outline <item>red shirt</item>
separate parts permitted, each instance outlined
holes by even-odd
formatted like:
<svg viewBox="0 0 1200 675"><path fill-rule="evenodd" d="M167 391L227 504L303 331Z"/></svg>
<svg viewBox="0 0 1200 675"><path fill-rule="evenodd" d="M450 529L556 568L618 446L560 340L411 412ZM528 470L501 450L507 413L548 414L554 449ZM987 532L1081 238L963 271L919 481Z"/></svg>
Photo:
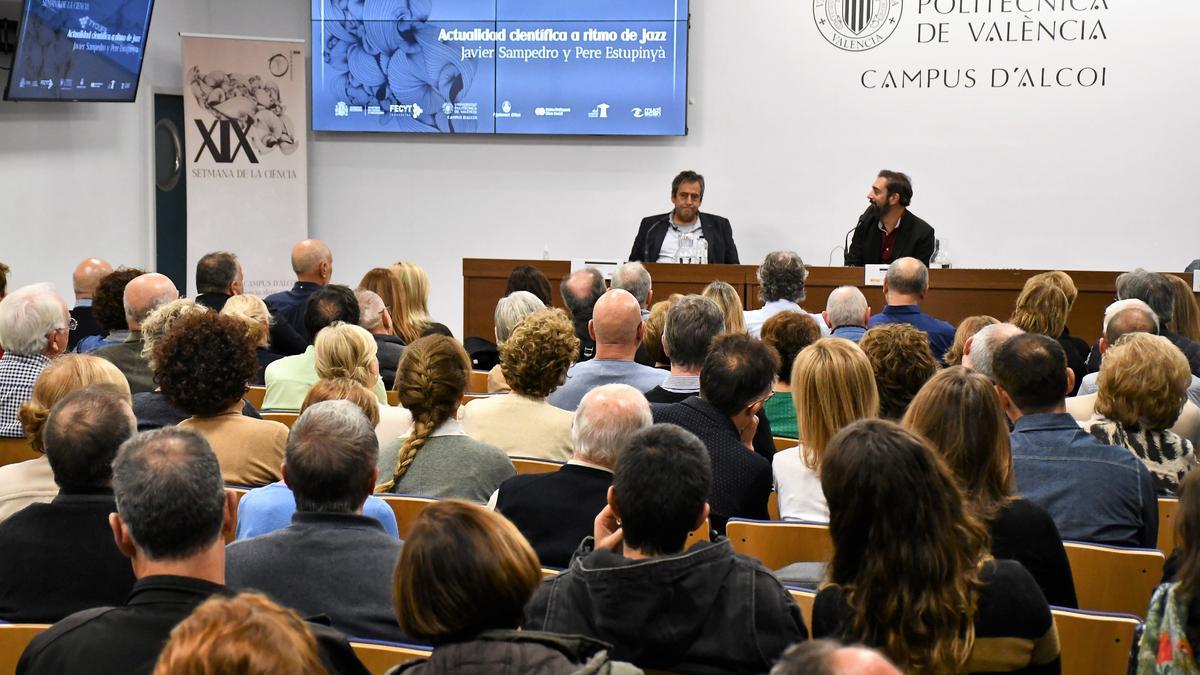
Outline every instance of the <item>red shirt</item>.
<svg viewBox="0 0 1200 675"><path fill-rule="evenodd" d="M899 220L891 232L886 232L881 221L879 226L882 234L881 251L881 259L882 263L890 264L892 261L894 244L895 244L900 226Z"/></svg>

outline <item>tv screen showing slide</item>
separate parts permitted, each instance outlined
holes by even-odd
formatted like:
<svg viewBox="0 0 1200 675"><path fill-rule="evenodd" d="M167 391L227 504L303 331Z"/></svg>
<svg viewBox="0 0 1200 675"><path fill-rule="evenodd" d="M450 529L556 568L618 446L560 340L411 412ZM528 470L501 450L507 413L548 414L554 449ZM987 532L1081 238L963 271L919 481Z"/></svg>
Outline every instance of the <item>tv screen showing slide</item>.
<svg viewBox="0 0 1200 675"><path fill-rule="evenodd" d="M130 102L135 99L142 67L146 39L154 0L26 0L20 21L18 43L6 92L8 100L49 101L56 100Z"/></svg>
<svg viewBox="0 0 1200 675"><path fill-rule="evenodd" d="M487 134L684 135L686 131L688 0L312 0L312 118L315 131Z"/></svg>

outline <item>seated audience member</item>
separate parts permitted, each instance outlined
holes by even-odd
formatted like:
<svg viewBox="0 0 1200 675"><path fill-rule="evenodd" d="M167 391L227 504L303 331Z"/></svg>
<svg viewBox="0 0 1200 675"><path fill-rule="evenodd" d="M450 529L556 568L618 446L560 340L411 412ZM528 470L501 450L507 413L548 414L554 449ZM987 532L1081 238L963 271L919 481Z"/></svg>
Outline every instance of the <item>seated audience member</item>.
<svg viewBox="0 0 1200 675"><path fill-rule="evenodd" d="M698 436L707 448L712 467L711 492L707 499L712 508L711 525L719 533L724 533L726 521L732 517L768 520L767 503L771 490L771 468L769 462L754 451L753 441L759 421L758 414L770 396L778 365L778 356L760 340L741 334L725 334L713 340L700 372L700 394L674 404L653 406L654 422L675 424Z"/></svg>
<svg viewBox="0 0 1200 675"><path fill-rule="evenodd" d="M774 436L798 439L797 419L790 384L792 364L799 353L821 337L819 326L810 316L792 312L783 312L764 322L761 332L764 343L776 350L780 357L780 363L773 389L774 395L763 405Z"/></svg>
<svg viewBox="0 0 1200 675"><path fill-rule="evenodd" d="M60 491L49 504L33 504L0 523L0 615L0 620L15 623L53 623L77 611L123 601L135 582L131 568L112 541L112 533L106 525L108 516L115 508L111 484L111 464L119 446L136 432L127 390L106 384L85 387L72 392L55 405L45 426L45 451Z"/></svg>
<svg viewBox="0 0 1200 675"><path fill-rule="evenodd" d="M829 522L829 512L820 482L822 458L829 440L842 428L857 420L876 417L879 410L879 398L870 362L861 349L848 341L833 338L819 340L798 355L792 367L791 385L801 441L798 446L780 451L773 458L772 465L781 519L815 522Z"/></svg>
<svg viewBox="0 0 1200 675"><path fill-rule="evenodd" d="M659 301L653 305L648 316L643 322L643 334L642 341L637 353L645 353L648 361L654 361L653 367L664 370L668 370L670 366L670 360L665 354L662 337L670 307L682 297L680 294L674 294L667 300Z"/></svg>
<svg viewBox="0 0 1200 675"><path fill-rule="evenodd" d="M1177 421L1186 401L1186 389L1191 376L1186 359L1165 337L1131 332L1107 349L1101 368L1095 410L1097 416L1080 425L1103 444L1124 447L1138 457L1151 470L1157 494L1174 497L1183 477L1198 464L1193 444L1169 430Z"/></svg>
<svg viewBox="0 0 1200 675"><path fill-rule="evenodd" d="M649 309L653 302L652 277L641 262L627 262L617 266L613 273L611 281L611 288L625 290L635 297L640 306L643 320L648 316Z"/></svg>
<svg viewBox="0 0 1200 675"><path fill-rule="evenodd" d="M263 300L254 295L240 294L227 299L219 313L239 319L245 323L247 334L256 348L255 353L258 364L258 368L250 383L254 386L265 386L265 368L285 355L272 351L270 338L273 330L272 318Z"/></svg>
<svg viewBox="0 0 1200 675"><path fill-rule="evenodd" d="M38 377L50 364L52 359L65 351L69 335L70 316L65 304L49 284L36 284L17 289L0 301L0 344L5 349L0 359L0 437L21 438L24 434L19 417L19 409L31 396Z"/></svg>
<svg viewBox="0 0 1200 675"><path fill-rule="evenodd" d="M951 324L923 313L919 306L928 291L928 268L917 258L900 258L890 264L884 279L883 291L885 299L885 306L882 312L871 317L868 322L867 329L882 325L900 323L911 325L925 333L935 359L941 362L954 340L955 328Z"/></svg>
<svg viewBox="0 0 1200 675"><path fill-rule="evenodd" d="M262 595L251 593L242 593L231 598L213 597L202 603L190 616L175 627L156 664L154 675L178 675L182 673L235 673L239 675L273 675L281 673L296 675L328 675L329 671L322 664L313 632L294 611L281 607Z"/></svg>
<svg viewBox="0 0 1200 675"><path fill-rule="evenodd" d="M235 540L246 539L289 527L297 509L295 496L283 480L250 490L244 494L238 503L238 514ZM337 378L329 380L321 380L311 389L302 407L301 414L311 406L323 401L338 400L349 401L361 410L374 429L379 423L379 405L372 392L356 382L347 378ZM398 527L394 513L389 505L379 497L369 496L363 506L363 514L379 522L389 535L398 538ZM295 434L290 432L289 439Z"/></svg>
<svg viewBox="0 0 1200 675"><path fill-rule="evenodd" d="M614 383L628 384L641 391L647 391L660 384L665 378L663 371L634 362L634 357L642 340L643 328L639 305L634 297L624 290L609 290L596 302L588 328L589 334L595 342L595 355L593 359L578 362L568 370L566 382L547 398L549 403L565 410L574 411L583 395L596 386Z"/></svg>
<svg viewBox="0 0 1200 675"><path fill-rule="evenodd" d="M282 469L284 481L295 497L296 510L290 526L264 535L234 542L228 547L226 564L227 582L230 587L261 591L305 616L326 615L334 628L350 636L396 641L404 639L390 610L388 580L398 558L402 544L373 519L363 515L364 503L373 490L377 478L378 442L370 422L355 405L347 401L328 401L315 404L303 413L291 429Z"/></svg>
<svg viewBox="0 0 1200 675"><path fill-rule="evenodd" d="M732 333L746 333L744 310L744 306L741 298L734 287L726 282L717 280L710 283L706 286L701 295L717 303L720 308L725 319L725 332Z"/></svg>
<svg viewBox="0 0 1200 675"><path fill-rule="evenodd" d="M304 316L305 333L312 336L313 343L301 354L280 359L270 364L264 372L266 392L262 408L273 410L298 410L308 390L319 378L316 368L316 338L321 331L336 322L358 324L360 317L358 304L353 292L345 286L330 284L309 294ZM381 403L387 403L387 396L382 381L378 380L372 389Z"/></svg>
<svg viewBox="0 0 1200 675"><path fill-rule="evenodd" d="M993 366L994 354L1003 344L1013 337L1024 333L1021 329L1009 323L999 323L982 327L972 336L965 340L961 365L981 373L995 381Z"/></svg>
<svg viewBox="0 0 1200 675"><path fill-rule="evenodd" d="M1102 358L1108 347L1116 343L1122 336L1132 333L1146 333L1152 335L1160 335L1159 322L1150 306L1139 300L1131 299L1117 301L1106 307L1102 331L1102 335L1097 344L1098 353ZM1098 389L1099 371L1087 374L1078 390L1078 397L1093 396L1089 400L1094 403L1094 395ZM1193 403L1200 406L1200 379L1189 372L1189 383L1187 389L1187 397Z"/></svg>
<svg viewBox="0 0 1200 675"><path fill-rule="evenodd" d="M1138 673L1188 673L1197 671L1197 661L1192 645L1200 644L1200 595L1197 591L1197 585L1200 580L1200 472L1192 472L1181 482L1180 499L1177 518L1178 546L1175 555L1179 561L1176 572L1169 581L1159 586L1153 594L1137 653Z"/></svg>
<svg viewBox="0 0 1200 675"><path fill-rule="evenodd" d="M676 403L700 393L700 373L712 341L724 332L724 318L720 308L715 302L698 295L678 296L669 306L660 333L661 347L669 367L669 375L657 386L645 391L646 399L652 403Z"/></svg>
<svg viewBox="0 0 1200 675"><path fill-rule="evenodd" d="M607 506L596 519L594 538L585 539L567 571L545 580L526 608L527 628L592 637L613 644L612 656L632 661L640 667L699 674L766 671L787 646L809 637L798 608L780 582L758 562L734 552L728 540L695 543L684 552L687 533L702 525L709 511L706 501L713 479L704 445L692 434L671 425L656 425L635 434L618 458Z"/></svg>
<svg viewBox="0 0 1200 675"><path fill-rule="evenodd" d="M409 343L420 337L436 334L454 337L448 327L431 319L428 309L428 301L430 293L430 285L428 276L424 269L411 262L400 261L393 264L389 269L398 280L402 299L399 306L405 309L403 315L399 315L393 306L393 318L402 337Z"/></svg>
<svg viewBox="0 0 1200 675"><path fill-rule="evenodd" d="M394 335L390 315L381 297L373 291L360 288L355 293L360 308L360 319L359 326L368 331L376 343L379 374L386 389L391 389L394 383L396 370L405 345L402 339Z"/></svg>
<svg viewBox="0 0 1200 675"><path fill-rule="evenodd" d="M996 318L986 315L969 316L962 320L956 329L953 343L945 355L945 363L946 367L963 365L964 350L966 341L972 337L985 327L999 323Z"/></svg>
<svg viewBox="0 0 1200 675"><path fill-rule="evenodd" d="M747 333L757 338L765 321L780 312L789 311L808 314L799 304L806 298L805 283L808 273L803 261L798 254L792 251L773 251L767 255L757 271L757 277L761 290L761 296L765 304L761 309L744 311L744 320ZM819 314L809 314L818 322L823 336L829 334L829 329Z"/></svg>
<svg viewBox="0 0 1200 675"><path fill-rule="evenodd" d="M293 331L303 339L311 342L316 336L308 331L310 327L307 321L307 306L311 297L329 283L332 277L333 261L332 253L326 244L319 240L307 239L294 244L291 254L291 264L297 280L292 289L268 295L264 300L273 316L289 324Z"/></svg>
<svg viewBox="0 0 1200 675"><path fill-rule="evenodd" d="M564 380L573 360L578 353L578 342L570 322L561 310L549 309L527 315L501 345L501 368L512 393L473 400L463 407L459 416L463 430L473 439L497 447L509 455L564 461L572 455L571 428L574 414L549 404L546 399Z"/></svg>
<svg viewBox="0 0 1200 675"><path fill-rule="evenodd" d="M810 640L789 647L782 655L770 672L770 675L901 675L899 671L883 656L874 650L859 646L844 646L834 640Z"/></svg>
<svg viewBox="0 0 1200 675"><path fill-rule="evenodd" d="M1172 321L1175 332L1194 342L1200 342L1200 301L1198 301L1190 283L1175 275L1165 275L1172 286L1174 300Z"/></svg>
<svg viewBox="0 0 1200 675"><path fill-rule="evenodd" d="M1011 435L1014 475L1020 495L1050 513L1064 539L1121 546L1155 547L1158 529L1157 503L1152 476L1145 464L1125 448L1103 444L1083 430L1065 410L1065 395L1072 387L1073 373L1067 368L1065 353L1057 341L1042 335L1021 334L1006 341L995 353L992 364L1002 407L1014 425Z"/></svg>
<svg viewBox="0 0 1200 675"><path fill-rule="evenodd" d="M172 281L164 275L156 273L147 273L132 279L125 287L123 297L127 324L131 332L129 337L122 343L103 347L95 351L95 355L113 362L126 376L133 394L154 391L156 387L154 374L143 351L142 325L155 309L179 298L179 294Z"/></svg>
<svg viewBox="0 0 1200 675"><path fill-rule="evenodd" d="M23 675L84 672L105 675L150 675L171 630L209 597L233 594L225 586L225 530L232 527L232 498L224 490L219 464L204 438L193 431L175 427L139 434L122 445L112 466L116 511L108 519L117 547L130 560L137 579L125 605L83 611L67 617L33 639L18 663L17 672ZM317 638L322 660L331 673L366 674L343 636L325 626L309 624Z"/></svg>
<svg viewBox="0 0 1200 675"><path fill-rule="evenodd" d="M399 279L388 267L376 267L368 271L360 281L356 291L371 291L380 297L383 306L382 315L387 316L382 321L390 326L390 335L400 339L399 344L404 345L410 341L400 334L397 317L407 315L404 298ZM360 311L364 320L368 319L366 311L361 311L361 300ZM412 340L418 339L419 335L413 335Z"/></svg>
<svg viewBox="0 0 1200 675"><path fill-rule="evenodd" d="M22 405L19 414L21 423L33 450L42 455L34 459L0 466L0 523L31 504L51 502L59 492L49 460L45 455L45 445L43 434L51 409L68 394L90 385L106 384L114 385L128 398L128 384L123 375L111 363L90 355L65 354L57 358L39 375L30 399Z"/></svg>
<svg viewBox="0 0 1200 675"><path fill-rule="evenodd" d="M929 341L921 331L910 325L901 323L878 326L867 331L859 343L862 350L870 360L875 377L880 404L879 416L885 419L898 420L903 416L909 403L919 390L938 371L938 364L929 348Z"/></svg>
<svg viewBox="0 0 1200 675"><path fill-rule="evenodd" d="M969 673L998 672L1059 673L1060 661L1057 632L1049 607L1033 577L1016 561L990 559L987 529L971 511L955 478L926 442L888 421L867 419L848 426L830 441L822 464L821 481L830 509L834 554L827 573L829 583L818 592L813 609L813 638L831 638L878 648L906 672Z"/></svg>
<svg viewBox="0 0 1200 675"><path fill-rule="evenodd" d="M337 322L318 333L315 344L315 369L319 380L348 378L373 391L378 397L381 387L376 350L376 343L366 330L354 324ZM382 442L388 442L408 431L412 422L411 416L405 408L388 405L385 392L384 398L377 401L379 423L376 431Z"/></svg>
<svg viewBox="0 0 1200 675"><path fill-rule="evenodd" d="M422 511L400 556L393 578L393 595L397 620L406 634L436 646L430 658L408 662L389 672L417 675L440 673L516 675L520 673L561 674L591 672L617 675L642 672L627 665L609 661L605 645L585 637L555 635L523 629L524 607L542 581L538 558L514 525L501 516L471 504L448 499L430 505ZM446 565L445 560L456 560L458 564Z"/></svg>
<svg viewBox="0 0 1200 675"><path fill-rule="evenodd" d="M1076 371L1080 378L1087 372L1086 364L1089 354L1089 346L1087 342L1070 334L1068 327L1064 324L1061 333L1049 336L1058 340L1068 355L1068 362L1073 370L1081 364L1083 371ZM1068 315L1078 296L1078 290L1073 280L1065 271L1050 271L1033 275L1027 282L1027 286L1031 284L1055 286L1064 292L1068 303Z"/></svg>
<svg viewBox="0 0 1200 675"><path fill-rule="evenodd" d="M856 286L841 286L831 292L827 301L826 309L822 313L822 318L831 329L830 336L858 342L866 331L866 326L870 318L870 308L865 297Z"/></svg>
<svg viewBox="0 0 1200 675"><path fill-rule="evenodd" d="M401 360L397 376L396 389L401 405L411 413L413 420L411 431L380 449L378 466L380 484L375 491L427 497L456 498L485 503L504 480L516 474L507 455L497 447L473 439L466 434L456 416L471 368L469 358L461 344L447 336L431 335L410 344Z"/></svg>
<svg viewBox="0 0 1200 675"><path fill-rule="evenodd" d="M160 340L154 352L154 359L158 366L157 379L166 398L170 403L191 416L177 426L200 432L220 460L224 482L234 485L255 486L264 485L280 479L279 469L289 428L278 422L249 417L242 414L246 384L256 368L253 345L246 337L242 322L207 311L186 315L177 320L170 333Z"/></svg>
<svg viewBox="0 0 1200 675"><path fill-rule="evenodd" d="M643 395L627 385L613 384L596 388L586 395L575 414L572 435L575 453L564 467L555 472L519 475L504 481L494 498L494 508L515 524L537 553L542 565L561 568L568 565L572 554L583 539L592 533L593 520L607 503L607 494L612 481L612 470L621 451L634 433L652 424L650 408Z"/></svg>
<svg viewBox="0 0 1200 675"><path fill-rule="evenodd" d="M1030 278L1017 298L1014 311L1008 321L1028 333L1042 334L1058 340L1065 329L1070 307L1070 303L1065 293L1058 285L1041 278ZM1074 374L1075 388L1069 395L1075 395L1086 371L1086 353L1080 354L1073 341L1067 342L1060 340L1068 359L1068 366Z"/></svg>
<svg viewBox="0 0 1200 675"><path fill-rule="evenodd" d="M195 281L197 294L194 302L219 313L229 299L244 292L244 274L238 258L232 252L218 251L205 254L198 260L195 272Z"/></svg>
<svg viewBox="0 0 1200 675"><path fill-rule="evenodd" d="M93 316L100 329L98 334L83 338L75 346L74 351L83 354L92 353L102 347L122 343L132 335L127 323L123 297L125 286L133 279L146 273L141 269L121 267L101 278L93 294L92 304Z"/></svg>
<svg viewBox="0 0 1200 675"><path fill-rule="evenodd" d="M76 322L76 328L70 331L67 351L73 351L80 340L88 337L102 335L103 331L93 314L92 307L95 292L100 281L114 270L107 261L96 258L84 259L75 269L72 278L75 297L75 305L70 311L70 315ZM1 300L4 293L0 293Z"/></svg>
<svg viewBox="0 0 1200 675"><path fill-rule="evenodd" d="M582 362L594 358L596 353L596 343L590 332L590 326L593 316L595 305L606 292L606 287L602 274L595 267L588 267L574 271L560 282L560 294L574 326L576 335L581 341L580 353L577 361Z"/></svg>
<svg viewBox="0 0 1200 675"><path fill-rule="evenodd" d="M1051 605L1074 608L1078 606L1069 562L1053 519L1045 510L1029 501L1015 496L1011 449L1008 431L994 386L986 376L961 367L952 367L935 375L912 401L904 418L904 427L927 440L942 458L963 487L969 509L989 531L993 557L1018 561L1031 573Z"/></svg>
<svg viewBox="0 0 1200 675"><path fill-rule="evenodd" d="M517 265L510 273L507 279L504 295L508 296L519 291L527 291L539 299L546 308L552 305L551 287L547 278L543 272L535 266L527 265Z"/></svg>
<svg viewBox="0 0 1200 675"><path fill-rule="evenodd" d="M515 291L499 300L494 313L494 331L498 348L502 346L511 336L517 325L528 315L544 310L547 306L533 294L526 291ZM505 378L499 362L488 372L487 389L488 393L505 393L511 390Z"/></svg>
<svg viewBox="0 0 1200 675"><path fill-rule="evenodd" d="M1117 300L1134 299L1141 300L1151 307L1157 317L1160 329L1159 334L1171 341L1184 355L1188 360L1190 369L1193 375L1200 377L1200 343L1190 340L1172 329L1174 325L1175 292L1172 284L1164 275L1139 269L1119 275L1116 281ZM1089 370L1098 371L1101 363L1098 342L1092 349L1088 362Z"/></svg>

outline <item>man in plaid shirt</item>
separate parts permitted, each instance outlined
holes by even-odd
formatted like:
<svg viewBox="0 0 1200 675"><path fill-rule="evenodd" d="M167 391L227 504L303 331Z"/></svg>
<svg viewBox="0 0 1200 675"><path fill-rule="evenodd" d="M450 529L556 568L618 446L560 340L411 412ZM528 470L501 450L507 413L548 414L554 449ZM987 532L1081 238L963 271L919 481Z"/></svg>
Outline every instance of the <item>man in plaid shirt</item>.
<svg viewBox="0 0 1200 675"><path fill-rule="evenodd" d="M52 358L66 351L70 332L73 323L65 303L49 284L42 283L23 287L6 296L0 303L0 344L5 349L0 361L0 437L21 438L24 434L18 415L21 405L30 399L37 378Z"/></svg>

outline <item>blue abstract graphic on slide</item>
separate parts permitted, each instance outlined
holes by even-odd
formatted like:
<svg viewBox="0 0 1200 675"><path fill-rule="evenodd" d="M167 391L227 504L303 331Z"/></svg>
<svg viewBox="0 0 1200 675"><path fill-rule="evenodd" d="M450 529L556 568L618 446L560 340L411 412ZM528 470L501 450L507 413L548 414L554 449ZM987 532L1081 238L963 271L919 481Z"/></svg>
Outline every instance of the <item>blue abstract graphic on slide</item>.
<svg viewBox="0 0 1200 675"><path fill-rule="evenodd" d="M504 134L677 135L686 134L688 0L312 0L312 117L314 131Z"/></svg>
<svg viewBox="0 0 1200 675"><path fill-rule="evenodd" d="M136 94L153 0L27 0L21 22L18 46L9 83L8 94L9 99L36 100L74 100L133 101Z"/></svg>

